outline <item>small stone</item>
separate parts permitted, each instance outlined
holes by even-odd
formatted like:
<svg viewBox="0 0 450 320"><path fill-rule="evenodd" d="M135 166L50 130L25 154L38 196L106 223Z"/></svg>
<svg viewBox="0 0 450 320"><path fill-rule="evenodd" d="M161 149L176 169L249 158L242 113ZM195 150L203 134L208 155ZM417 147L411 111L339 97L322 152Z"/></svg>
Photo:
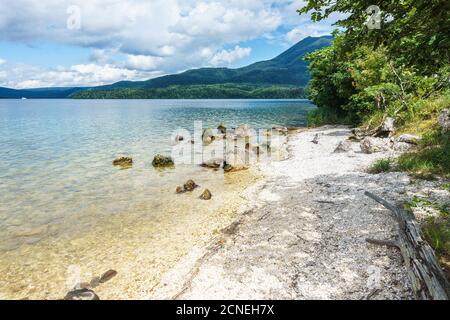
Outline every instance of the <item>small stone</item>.
<svg viewBox="0 0 450 320"><path fill-rule="evenodd" d="M320 135L316 134L311 142L315 144L318 144L319 142L319 136Z"/></svg>
<svg viewBox="0 0 450 320"><path fill-rule="evenodd" d="M113 277L117 275L117 271L111 269L107 271L101 276L99 281L100 283L104 283L108 281L113 278Z"/></svg>
<svg viewBox="0 0 450 320"><path fill-rule="evenodd" d="M200 197L200 199L205 200L209 200L213 197L212 196L211 192L207 189L206 188Z"/></svg>
<svg viewBox="0 0 450 320"><path fill-rule="evenodd" d="M217 128L218 131L223 134L226 134L227 129L223 123L221 123Z"/></svg>
<svg viewBox="0 0 450 320"><path fill-rule="evenodd" d="M198 187L198 185L192 180L188 180L184 185L184 190L187 191L193 191L194 189Z"/></svg>
<svg viewBox="0 0 450 320"><path fill-rule="evenodd" d="M334 153L342 153L349 152L351 149L351 142L347 140L340 142L334 151Z"/></svg>
<svg viewBox="0 0 450 320"><path fill-rule="evenodd" d="M64 300L100 300L93 290L88 289L84 288L84 289L73 290L73 291L68 292L64 298Z"/></svg>
<svg viewBox="0 0 450 320"><path fill-rule="evenodd" d="M174 162L172 158L168 156L160 155L162 154L157 154L154 158L152 162L152 165L155 167L170 167L174 166Z"/></svg>
<svg viewBox="0 0 450 320"><path fill-rule="evenodd" d="M119 158L118 158L113 161L113 165L116 166L131 166L133 163L133 161L131 157L121 157Z"/></svg>
<svg viewBox="0 0 450 320"><path fill-rule="evenodd" d="M90 282L90 287L93 288L94 288L100 285L100 277L96 276L97 277L93 277Z"/></svg>

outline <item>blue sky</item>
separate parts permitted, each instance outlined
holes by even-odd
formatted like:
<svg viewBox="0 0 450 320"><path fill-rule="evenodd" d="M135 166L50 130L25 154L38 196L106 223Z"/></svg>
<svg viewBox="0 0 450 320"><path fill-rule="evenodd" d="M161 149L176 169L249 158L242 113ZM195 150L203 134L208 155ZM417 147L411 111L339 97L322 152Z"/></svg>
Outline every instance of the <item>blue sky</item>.
<svg viewBox="0 0 450 320"><path fill-rule="evenodd" d="M86 86L106 84L122 80L142 80L199 67L239 67L258 61L272 58L307 36L319 36L328 34L332 31L336 16L320 23L311 23L308 15L300 16L295 11L303 5L303 0L127 0L123 1L111 0L16 0L12 3L0 2L0 86L19 88L58 86Z"/></svg>

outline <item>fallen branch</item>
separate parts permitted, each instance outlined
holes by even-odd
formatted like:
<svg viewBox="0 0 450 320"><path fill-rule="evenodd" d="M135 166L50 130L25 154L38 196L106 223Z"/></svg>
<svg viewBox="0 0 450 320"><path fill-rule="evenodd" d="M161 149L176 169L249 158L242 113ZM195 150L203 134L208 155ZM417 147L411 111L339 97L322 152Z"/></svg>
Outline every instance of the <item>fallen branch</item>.
<svg viewBox="0 0 450 320"><path fill-rule="evenodd" d="M420 227L412 215L408 212L392 205L385 200L369 192L365 192L365 195L371 198L381 204L392 212L397 222L398 239L394 241L366 239L367 241L375 244L382 245L394 246L399 248L403 257L414 294L417 299L430 300L449 300L450 296L450 286L437 260L433 250L427 242L422 237Z"/></svg>

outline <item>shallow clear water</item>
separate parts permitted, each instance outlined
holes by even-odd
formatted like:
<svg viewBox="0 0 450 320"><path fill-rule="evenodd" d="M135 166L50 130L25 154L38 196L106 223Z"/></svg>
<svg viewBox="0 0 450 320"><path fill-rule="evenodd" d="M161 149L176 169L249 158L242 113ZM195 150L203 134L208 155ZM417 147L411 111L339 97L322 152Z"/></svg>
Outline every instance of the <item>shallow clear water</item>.
<svg viewBox="0 0 450 320"><path fill-rule="evenodd" d="M203 127L215 127L222 122L231 128L245 122L256 129L277 126L298 127L305 126L306 114L315 107L306 100L81 100L0 100L0 252L12 252L26 246L31 247L46 239L70 239L92 230L100 224L106 226L108 222L122 215L135 219L146 217L151 210L153 220L159 214L175 211L184 205L173 201L174 188L190 176L205 184L217 177L209 171L194 165L180 167L162 172L156 170L150 165L155 153L171 154L171 133L181 128L193 131L194 121L203 121ZM111 165L113 159L121 154L130 155L134 158L133 168L122 170Z"/></svg>

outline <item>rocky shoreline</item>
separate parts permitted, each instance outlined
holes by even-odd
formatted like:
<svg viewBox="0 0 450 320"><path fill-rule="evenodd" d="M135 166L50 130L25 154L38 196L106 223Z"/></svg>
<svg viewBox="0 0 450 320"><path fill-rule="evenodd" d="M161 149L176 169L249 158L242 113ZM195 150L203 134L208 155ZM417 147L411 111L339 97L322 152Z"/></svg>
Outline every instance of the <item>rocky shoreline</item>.
<svg viewBox="0 0 450 320"><path fill-rule="evenodd" d="M349 128L341 126L328 126L289 135L287 146L290 156L284 161L266 163L259 167L266 179L257 183L241 194L246 201L235 221L226 228L206 247L196 247L172 269L168 271L147 298L152 299L389 299L412 299L412 294L400 254L395 249L376 246L364 241L368 237L385 239L392 238L395 232L395 224L390 214L364 195L364 191L371 191L400 206L413 196L425 192L439 194L438 182L414 180L403 173L394 172L374 175L367 172L367 168L375 161L387 157L397 157L403 150L412 148L415 139L380 137L356 141Z"/></svg>

